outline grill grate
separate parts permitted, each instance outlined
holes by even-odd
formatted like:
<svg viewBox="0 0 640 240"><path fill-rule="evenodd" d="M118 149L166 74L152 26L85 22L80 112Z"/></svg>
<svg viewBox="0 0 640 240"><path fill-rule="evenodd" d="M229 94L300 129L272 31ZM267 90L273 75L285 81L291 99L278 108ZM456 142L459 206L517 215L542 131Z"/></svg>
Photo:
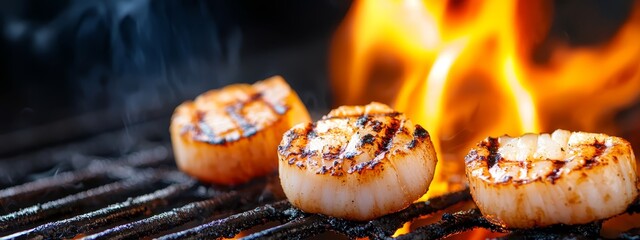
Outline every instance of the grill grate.
<svg viewBox="0 0 640 240"><path fill-rule="evenodd" d="M90 153L73 154L72 148L57 148L56 151L65 151L66 156L71 156L69 162L48 160L50 168L39 172L32 171L39 162L40 153L18 157L10 161L22 161L21 166L30 166L31 169L16 169L18 173L30 173L26 175L9 175L11 179L0 179L1 186L10 186L0 191L0 235L4 239L55 239L81 236L87 239L130 239L148 236L166 240L175 239L230 238L243 231L253 232L242 239L260 239L305 238L331 232L351 238L387 239L406 222L420 217L433 215L471 200L469 190L465 189L423 202L415 203L403 210L368 222L355 222L302 212L291 206L284 198L275 175L233 188L203 185L184 175L175 168L167 138L148 137L149 129L159 129L152 122L150 125L95 137L73 146L92 146L94 150L112 155L120 155L97 147L102 144L113 150L108 143L127 136L137 138L129 141L132 145L120 158L106 157ZM483 228L506 234L501 239L520 239L524 237L547 239L586 239L599 238L601 222L577 226L557 226L526 231L510 231L485 220L476 208L450 213L444 213L439 221L416 228L397 239L432 239L452 236L474 228ZM618 236L624 239L640 239L640 229L632 229ZM628 208L627 213L640 213L640 202ZM0 161L0 167L11 166L9 160ZM52 150L42 150L50 154ZM163 126L164 122L154 123Z"/></svg>

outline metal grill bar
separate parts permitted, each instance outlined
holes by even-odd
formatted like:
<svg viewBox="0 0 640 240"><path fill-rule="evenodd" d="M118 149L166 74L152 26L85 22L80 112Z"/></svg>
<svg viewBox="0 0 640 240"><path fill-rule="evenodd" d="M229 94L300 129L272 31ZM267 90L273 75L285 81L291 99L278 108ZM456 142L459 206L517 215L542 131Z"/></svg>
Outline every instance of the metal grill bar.
<svg viewBox="0 0 640 240"><path fill-rule="evenodd" d="M190 221L200 218L212 215L218 211L226 209L236 209L251 202L246 199L254 199L257 197L255 189L251 189L255 191L240 192L236 191L221 193L213 198L205 201L195 202L173 210L141 220L123 225L86 237L85 239L113 239L136 238L153 234L182 225Z"/></svg>
<svg viewBox="0 0 640 240"><path fill-rule="evenodd" d="M42 200L42 196L49 196L53 197L58 196L63 196L70 193L66 188L69 186L81 183L85 185L95 182L96 183L106 183L110 179L103 171L99 172L88 170L77 173L67 172L52 177L44 178L31 182L5 189L0 190L0 206L2 206L0 213L5 214L11 211L15 211L19 208L29 206L34 199L38 199Z"/></svg>
<svg viewBox="0 0 640 240"><path fill-rule="evenodd" d="M160 237L159 240L188 239L217 238L223 237L232 238L243 230L272 221L283 221L292 215L284 211L291 208L291 206L288 201L284 200L279 202L259 207L249 211L233 215L223 219L216 220L206 224L201 225L197 227Z"/></svg>
<svg viewBox="0 0 640 240"><path fill-rule="evenodd" d="M105 208L92 212L67 219L42 225L30 230L11 236L17 239L24 239L43 238L47 239L56 238L72 238L78 234L89 232L116 222L133 218L133 217L140 216L146 212L154 210L160 207L167 206L170 201L182 194L184 194L194 186L196 182L189 182L180 184L173 184L166 188L119 203L111 205Z"/></svg>
<svg viewBox="0 0 640 240"><path fill-rule="evenodd" d="M89 209L94 208L108 204L114 199L121 199L143 190L147 188L156 179L142 178L133 178L109 184L72 195L53 201L26 208L19 211L2 216L0 216L0 233L6 233L11 230L15 230L21 227L32 225L43 220L52 218L84 209Z"/></svg>
<svg viewBox="0 0 640 240"><path fill-rule="evenodd" d="M408 240L431 239L437 239L442 238L469 230L477 227L481 227L495 231L504 232L505 230L488 222L482 215L478 209L470 209L472 210L463 211L451 214L447 213L443 214L442 220L436 223L418 228L410 233L397 237L398 240Z"/></svg>
<svg viewBox="0 0 640 240"><path fill-rule="evenodd" d="M312 215L312 216L297 218L282 225L259 232L250 235L239 239L243 240L272 239L300 239L310 237L326 231L327 228L330 228L330 224L322 219L319 215Z"/></svg>
<svg viewBox="0 0 640 240"><path fill-rule="evenodd" d="M461 233L478 227L490 230L496 232L511 233L499 239L521 239L525 238L532 239L591 239L598 238L601 226L601 222L595 222L591 224L570 226L561 224L543 228L538 228L530 230L515 230L511 231L500 226L496 225L485 219L477 208L458 212L452 214L448 213L443 214L442 219L436 223L418 228L407 234L399 236L397 239L404 240L438 239Z"/></svg>

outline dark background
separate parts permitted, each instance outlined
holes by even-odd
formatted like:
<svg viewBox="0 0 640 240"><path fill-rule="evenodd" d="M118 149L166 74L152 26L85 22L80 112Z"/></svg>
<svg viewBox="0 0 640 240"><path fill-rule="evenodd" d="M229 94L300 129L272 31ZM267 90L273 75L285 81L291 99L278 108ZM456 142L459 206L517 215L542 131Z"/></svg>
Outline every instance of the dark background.
<svg viewBox="0 0 640 240"><path fill-rule="evenodd" d="M175 106L186 99L191 99L206 90L237 82L252 82L277 74L283 75L298 93L308 108L315 114L322 113L332 106L327 70L327 59L330 38L348 10L351 2L347 0L302 1L292 0L251 1L157 0L1 0L0 6L0 153L16 153L31 148L89 135L157 118L168 117ZM553 23L546 42L564 41L574 45L591 45L607 41L627 18L633 1L575 0L554 0ZM545 53L550 47L542 44L538 56L543 62ZM457 5L466 1L451 1Z"/></svg>
<svg viewBox="0 0 640 240"><path fill-rule="evenodd" d="M88 135L156 118L169 116L177 104L210 89L238 82L253 82L278 74L285 77L309 108L318 112L329 107L330 99L327 76L327 57L330 37L350 6L350 1L341 0L308 1L286 0L273 1L137 0L2 0L0 4L0 117L0 144L8 147L0 150L15 151L35 145Z"/></svg>
<svg viewBox="0 0 640 240"><path fill-rule="evenodd" d="M16 1L2 1L2 47L0 92L1 112L5 117L0 118L0 133L11 131L79 114L110 108L120 108L126 117L140 111L163 107L194 96L208 89L236 82L252 82L277 74L284 75L301 94L310 107L326 107L326 50L330 36L349 7L349 1L226 1L118 0L76 1L54 0L48 1L20 0Z"/></svg>

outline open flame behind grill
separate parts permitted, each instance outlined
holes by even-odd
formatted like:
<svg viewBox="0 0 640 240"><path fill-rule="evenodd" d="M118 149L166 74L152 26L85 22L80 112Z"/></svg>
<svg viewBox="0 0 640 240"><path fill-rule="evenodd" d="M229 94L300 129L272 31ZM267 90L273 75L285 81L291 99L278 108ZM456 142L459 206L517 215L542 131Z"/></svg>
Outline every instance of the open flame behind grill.
<svg viewBox="0 0 640 240"><path fill-rule="evenodd" d="M353 222L320 215L303 213L290 205L280 191L278 179L275 175L233 188L204 185L179 172L175 167L167 138L157 136L157 129L165 129L166 121L145 123L122 130L97 136L85 141L0 161L1 172L0 189L0 236L7 239L49 239L83 237L87 239L119 239L149 237L164 239L189 239L233 237L239 234L245 239L271 239L321 237L328 232L350 238L368 237L372 239L390 238L407 221L426 218L429 224L414 227L409 233L396 237L400 239L435 239L460 234L475 227L503 233L502 239L520 238L524 236L549 239L566 238L598 238L601 228L601 222L578 226L557 226L526 231L510 231L487 221L476 208L454 211L464 204L473 206L468 188L422 202L415 203L402 211L367 222ZM127 151L123 154L113 145L124 138L131 140ZM631 239L640 237L640 229L633 229L617 237ZM629 208L628 213L640 212L640 201ZM95 153L108 157L97 157ZM45 161L41 157L48 156Z"/></svg>

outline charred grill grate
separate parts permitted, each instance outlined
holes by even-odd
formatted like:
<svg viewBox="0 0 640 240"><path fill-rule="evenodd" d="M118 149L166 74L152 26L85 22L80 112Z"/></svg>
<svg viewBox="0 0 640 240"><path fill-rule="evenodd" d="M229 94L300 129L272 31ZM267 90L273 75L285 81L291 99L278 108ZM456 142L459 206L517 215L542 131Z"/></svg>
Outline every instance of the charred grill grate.
<svg viewBox="0 0 640 240"><path fill-rule="evenodd" d="M306 238L329 232L336 233L351 238L368 237L374 239L391 238L394 232L406 222L420 217L433 215L460 203L468 203L471 198L467 189L434 198L426 202L415 203L406 209L368 222L354 222L313 214L306 214L291 206L279 191L277 177L273 176L231 189L201 184L182 174L174 167L167 139L152 135L167 122L158 122L96 137L68 148L60 148L0 161L5 178L0 179L0 186L6 186L0 193L0 235L7 239L55 239L82 236L88 239L124 239L148 236L166 240L173 239L192 239L232 237L242 231L249 230L244 239ZM525 237L548 239L590 239L599 237L601 222L578 226L558 226L527 231L509 231L484 219L476 208L450 213L444 213L439 221L416 228L397 239L432 239L450 236L475 228L482 228L505 233L504 239L519 239ZM123 136L140 138L127 143L137 147L130 148L123 154L117 152L123 150L112 146L114 141L121 141ZM91 146L103 155L123 155L117 158L76 152L77 146ZM640 239L640 230L633 229L618 236L624 239ZM67 161L62 158L43 160L39 156L67 155ZM628 214L640 212L640 202L627 209ZM102 143L107 149L99 149Z"/></svg>

